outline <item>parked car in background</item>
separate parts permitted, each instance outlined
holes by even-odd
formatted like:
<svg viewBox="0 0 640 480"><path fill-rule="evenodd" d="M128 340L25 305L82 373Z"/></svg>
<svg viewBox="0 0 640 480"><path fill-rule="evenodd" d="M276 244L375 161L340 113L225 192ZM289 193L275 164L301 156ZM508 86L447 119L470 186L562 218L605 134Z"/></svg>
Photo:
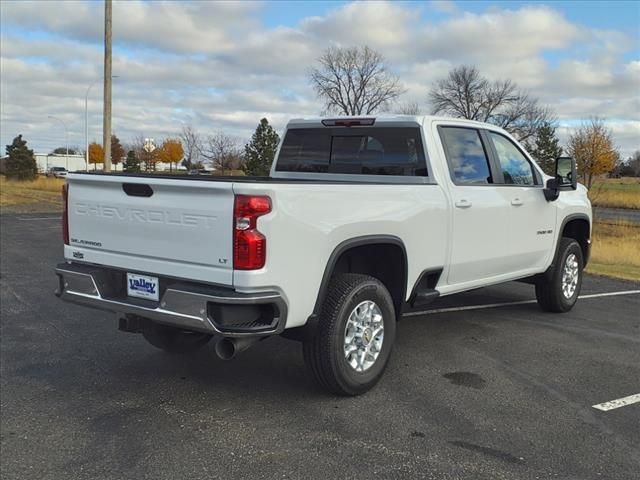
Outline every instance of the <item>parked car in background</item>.
<svg viewBox="0 0 640 480"><path fill-rule="evenodd" d="M51 167L47 170L46 175L47 177L64 178L66 178L68 171L63 167Z"/></svg>

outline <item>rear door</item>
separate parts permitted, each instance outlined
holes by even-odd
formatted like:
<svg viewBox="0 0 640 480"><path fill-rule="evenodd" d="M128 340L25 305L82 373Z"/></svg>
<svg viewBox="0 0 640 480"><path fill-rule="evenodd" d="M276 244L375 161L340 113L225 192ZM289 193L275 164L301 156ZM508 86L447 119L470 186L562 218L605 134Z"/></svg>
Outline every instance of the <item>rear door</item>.
<svg viewBox="0 0 640 480"><path fill-rule="evenodd" d="M69 174L69 221L70 245L65 247L65 257L71 260L106 265L134 272L155 274L225 285L232 285L232 221L234 197L231 182L187 180L152 177L134 177L81 174Z"/></svg>
<svg viewBox="0 0 640 480"><path fill-rule="evenodd" d="M505 199L497 190L490 165L489 151L484 137L478 129L452 125L440 125L438 128L449 170L449 189L451 193L453 206L452 210L453 224L448 282L452 285L475 281L508 273L510 267L505 263L504 253L507 245L508 223L506 216L508 211Z"/></svg>

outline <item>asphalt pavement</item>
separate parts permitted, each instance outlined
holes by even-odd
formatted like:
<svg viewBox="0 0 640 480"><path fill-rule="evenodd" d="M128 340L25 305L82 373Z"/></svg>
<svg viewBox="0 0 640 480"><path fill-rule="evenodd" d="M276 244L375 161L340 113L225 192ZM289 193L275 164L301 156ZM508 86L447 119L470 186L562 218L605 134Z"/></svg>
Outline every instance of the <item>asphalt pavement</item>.
<svg viewBox="0 0 640 480"><path fill-rule="evenodd" d="M533 302L533 287L515 282L440 300L430 313L406 316L399 325L397 343L388 368L381 382L369 394L354 398L336 398L315 387L304 368L300 344L280 338L267 339L228 363L217 358L211 345L192 355L172 356L156 350L137 335L119 332L114 315L64 303L53 295L57 281L52 269L62 258L58 217L35 215L0 215L0 377L0 476L4 479L96 479L271 478L338 479L346 478L521 479L638 479L640 470L640 402L603 412L592 405L640 393L640 293L582 298L569 314L544 314ZM640 290L640 284L587 276L582 295Z"/></svg>

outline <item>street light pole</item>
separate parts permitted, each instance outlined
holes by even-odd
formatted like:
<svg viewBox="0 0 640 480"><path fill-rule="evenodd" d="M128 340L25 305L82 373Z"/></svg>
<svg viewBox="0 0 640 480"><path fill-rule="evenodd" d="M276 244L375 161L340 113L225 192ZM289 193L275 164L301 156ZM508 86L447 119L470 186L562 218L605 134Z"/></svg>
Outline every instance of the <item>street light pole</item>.
<svg viewBox="0 0 640 480"><path fill-rule="evenodd" d="M62 123L65 130L65 134L66 152L65 160L66 170L68 171L69 166L68 165L69 143L68 138L68 128L66 123L60 118L55 116L49 115L48 118L54 119L59 121Z"/></svg>

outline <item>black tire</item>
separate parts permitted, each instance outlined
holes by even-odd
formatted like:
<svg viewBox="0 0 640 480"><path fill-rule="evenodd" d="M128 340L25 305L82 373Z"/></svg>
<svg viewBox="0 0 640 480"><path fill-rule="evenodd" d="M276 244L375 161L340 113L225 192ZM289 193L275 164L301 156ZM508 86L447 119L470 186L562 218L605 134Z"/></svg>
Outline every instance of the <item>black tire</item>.
<svg viewBox="0 0 640 480"><path fill-rule="evenodd" d="M584 264L582 251L580 246L574 239L562 237L553 270L548 281L542 279L535 284L536 297L539 305L543 310L551 312L560 313L566 312L572 309L576 302L580 293L583 275L583 266ZM563 275L567 259L570 255L574 255L577 262L577 282L575 290L571 296L567 297L563 292L562 284L563 280Z"/></svg>
<svg viewBox="0 0 640 480"><path fill-rule="evenodd" d="M358 274L342 274L332 278L314 336L304 342L303 349L305 364L318 384L325 389L336 394L347 396L359 395L371 389L380 379L389 360L395 338L396 324L396 317L392 298L387 289L380 281L370 276ZM344 345L347 322L351 313L364 301L374 302L381 312L384 329L381 346L377 357L369 367L362 371L358 371L345 358ZM369 338L368 343L373 343L373 338Z"/></svg>
<svg viewBox="0 0 640 480"><path fill-rule="evenodd" d="M169 353L187 353L196 351L206 344L213 336L203 333L185 330L159 324L152 321L145 321L142 334L146 341L155 347Z"/></svg>

